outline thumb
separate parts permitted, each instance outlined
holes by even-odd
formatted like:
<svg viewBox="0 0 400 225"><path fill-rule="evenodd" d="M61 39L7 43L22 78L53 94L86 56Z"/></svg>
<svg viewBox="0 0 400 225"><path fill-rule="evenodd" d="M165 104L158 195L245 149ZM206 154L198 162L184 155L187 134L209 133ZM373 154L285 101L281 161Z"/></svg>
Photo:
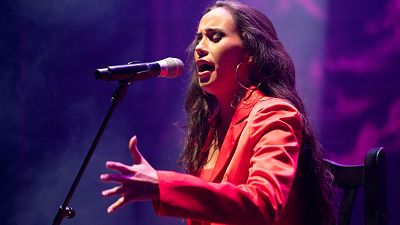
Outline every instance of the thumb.
<svg viewBox="0 0 400 225"><path fill-rule="evenodd" d="M129 149L131 154L133 158L134 164L140 164L142 162L143 158L137 147L137 138L135 134L130 140L129 143Z"/></svg>

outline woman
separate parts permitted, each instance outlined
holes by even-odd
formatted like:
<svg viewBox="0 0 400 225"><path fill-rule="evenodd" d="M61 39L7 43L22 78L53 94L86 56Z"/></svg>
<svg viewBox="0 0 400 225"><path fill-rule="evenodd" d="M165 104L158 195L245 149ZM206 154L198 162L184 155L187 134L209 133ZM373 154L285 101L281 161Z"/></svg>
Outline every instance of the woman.
<svg viewBox="0 0 400 225"><path fill-rule="evenodd" d="M163 215L187 218L189 224L329 224L333 221L329 195L329 184L326 179L329 174L323 164L321 151L315 140L301 100L295 90L295 76L293 63L278 39L272 24L266 16L254 9L240 3L229 1L218 1L206 11L199 24L196 37L190 48L193 54L193 77L186 102L186 108L188 115L188 132L181 161L189 174L183 174L169 171L157 171L150 166L140 154L136 146L136 136L131 139L129 146L134 159L134 164L129 166L116 162L107 162L107 168L115 170L122 174L102 174L101 179L107 182L117 182L121 185L102 192L104 196L122 195L119 199L107 209L112 212L130 201L151 200L158 215Z"/></svg>

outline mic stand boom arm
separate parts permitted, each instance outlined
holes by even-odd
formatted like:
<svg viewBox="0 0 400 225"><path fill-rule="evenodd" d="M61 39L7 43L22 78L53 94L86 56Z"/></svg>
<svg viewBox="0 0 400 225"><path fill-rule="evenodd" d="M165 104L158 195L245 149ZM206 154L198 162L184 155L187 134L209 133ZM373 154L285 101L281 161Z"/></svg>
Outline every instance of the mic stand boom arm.
<svg viewBox="0 0 400 225"><path fill-rule="evenodd" d="M83 162L63 203L59 208L57 213L53 221L52 225L60 225L64 217L70 218L74 217L75 211L71 208L67 206L70 202L79 182L94 152L96 147L99 142L102 135L106 127L117 104L122 101L126 93L128 85L130 84L130 80L122 80L124 81L119 81L119 85L116 89L112 97L112 103L101 125Z"/></svg>

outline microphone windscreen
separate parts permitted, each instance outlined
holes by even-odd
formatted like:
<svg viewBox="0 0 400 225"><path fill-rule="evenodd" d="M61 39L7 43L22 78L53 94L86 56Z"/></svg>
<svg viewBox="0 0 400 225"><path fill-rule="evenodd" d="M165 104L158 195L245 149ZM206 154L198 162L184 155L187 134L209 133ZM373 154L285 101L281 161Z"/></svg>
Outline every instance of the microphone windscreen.
<svg viewBox="0 0 400 225"><path fill-rule="evenodd" d="M159 77L170 78L175 78L179 76L183 73L184 68L184 64L183 63L180 59L170 57L159 61L158 62L161 68L160 74Z"/></svg>

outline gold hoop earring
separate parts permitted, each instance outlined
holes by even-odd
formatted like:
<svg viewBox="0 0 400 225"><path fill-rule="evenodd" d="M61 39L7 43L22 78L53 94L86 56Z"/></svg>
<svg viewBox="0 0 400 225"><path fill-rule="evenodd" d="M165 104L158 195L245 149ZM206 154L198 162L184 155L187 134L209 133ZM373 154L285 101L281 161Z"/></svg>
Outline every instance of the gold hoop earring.
<svg viewBox="0 0 400 225"><path fill-rule="evenodd" d="M240 63L236 66L236 80L239 85L243 88L247 90L255 90L259 88L261 84L261 81L259 82L257 86L251 88L247 87L241 83L238 76L238 73L239 67L244 63L242 62Z"/></svg>

